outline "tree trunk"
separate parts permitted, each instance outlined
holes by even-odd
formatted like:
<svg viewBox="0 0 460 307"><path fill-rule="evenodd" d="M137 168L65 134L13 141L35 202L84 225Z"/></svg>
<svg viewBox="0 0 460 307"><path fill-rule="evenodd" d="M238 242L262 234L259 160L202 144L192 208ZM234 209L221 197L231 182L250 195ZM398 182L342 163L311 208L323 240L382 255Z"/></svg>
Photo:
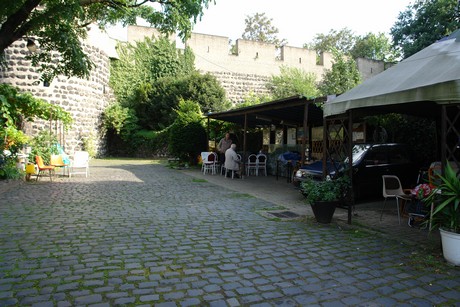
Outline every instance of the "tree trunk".
<svg viewBox="0 0 460 307"><path fill-rule="evenodd" d="M5 22L1 25L0 32L0 54L4 53L4 50L17 40L27 34L30 30L30 23L27 21L32 11L40 4L41 0L27 0L18 10L7 18Z"/></svg>

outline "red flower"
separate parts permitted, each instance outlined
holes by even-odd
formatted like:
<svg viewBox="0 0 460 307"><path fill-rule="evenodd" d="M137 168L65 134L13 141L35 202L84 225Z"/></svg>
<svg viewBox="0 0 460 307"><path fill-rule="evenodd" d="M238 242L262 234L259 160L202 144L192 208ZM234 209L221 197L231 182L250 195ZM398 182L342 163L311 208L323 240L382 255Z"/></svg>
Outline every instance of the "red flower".
<svg viewBox="0 0 460 307"><path fill-rule="evenodd" d="M431 192L431 188L429 184L419 184L412 190L412 194L415 195L416 198L421 200L427 197Z"/></svg>

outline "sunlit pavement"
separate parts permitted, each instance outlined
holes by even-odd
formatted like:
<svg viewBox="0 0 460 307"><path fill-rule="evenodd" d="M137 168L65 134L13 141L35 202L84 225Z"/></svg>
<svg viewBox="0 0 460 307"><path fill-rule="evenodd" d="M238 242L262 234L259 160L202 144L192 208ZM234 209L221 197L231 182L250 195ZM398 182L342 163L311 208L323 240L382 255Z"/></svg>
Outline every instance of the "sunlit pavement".
<svg viewBox="0 0 460 307"><path fill-rule="evenodd" d="M435 258L423 248L423 242L436 242L436 235L408 227L405 218L400 226L390 206L380 222L380 203L357 204L352 226L346 225L346 212L339 208L331 225L322 225L315 223L299 192L282 178L260 176L234 180L215 175L203 175L197 170L173 170L146 160L92 160L89 177L58 178L51 183L47 177L38 182L0 183L0 306L78 306L82 305L105 306L115 305L196 306L309 306L313 305L330 306L348 305L367 306L406 306L460 305L460 269L445 264L442 258ZM269 212L290 211L301 216L296 219L272 218Z"/></svg>

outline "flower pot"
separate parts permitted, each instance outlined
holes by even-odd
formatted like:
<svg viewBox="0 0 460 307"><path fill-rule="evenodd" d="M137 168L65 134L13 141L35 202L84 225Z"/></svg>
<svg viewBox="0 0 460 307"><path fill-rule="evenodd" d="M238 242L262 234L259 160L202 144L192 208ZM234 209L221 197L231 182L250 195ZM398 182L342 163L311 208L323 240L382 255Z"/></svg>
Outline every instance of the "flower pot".
<svg viewBox="0 0 460 307"><path fill-rule="evenodd" d="M324 223L326 224L331 222L334 213L336 208L339 203L339 201L317 201L311 204L311 205L315 218L316 219L318 223Z"/></svg>
<svg viewBox="0 0 460 307"><path fill-rule="evenodd" d="M440 229L441 239L442 245L443 255L447 262L456 266L460 266L460 234Z"/></svg>

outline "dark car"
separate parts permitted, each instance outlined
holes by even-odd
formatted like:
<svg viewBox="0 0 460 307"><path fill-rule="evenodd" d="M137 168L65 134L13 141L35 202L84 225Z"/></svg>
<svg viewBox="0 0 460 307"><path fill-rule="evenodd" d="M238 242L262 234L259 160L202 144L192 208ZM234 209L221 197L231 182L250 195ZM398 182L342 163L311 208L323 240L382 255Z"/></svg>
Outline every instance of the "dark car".
<svg viewBox="0 0 460 307"><path fill-rule="evenodd" d="M391 143L383 144L358 144L353 146L353 191L356 199L366 196L377 196L382 194L382 175L395 175L399 177L403 186L408 188L413 187L416 183L419 170L419 166L414 163L408 146L403 144ZM294 179L294 183L298 185L303 181L309 179L318 180L322 180L322 161L317 161L313 163L302 167L296 172ZM348 163L348 158L342 162L328 162L327 166L328 172L332 178L337 172L344 173L344 168Z"/></svg>

